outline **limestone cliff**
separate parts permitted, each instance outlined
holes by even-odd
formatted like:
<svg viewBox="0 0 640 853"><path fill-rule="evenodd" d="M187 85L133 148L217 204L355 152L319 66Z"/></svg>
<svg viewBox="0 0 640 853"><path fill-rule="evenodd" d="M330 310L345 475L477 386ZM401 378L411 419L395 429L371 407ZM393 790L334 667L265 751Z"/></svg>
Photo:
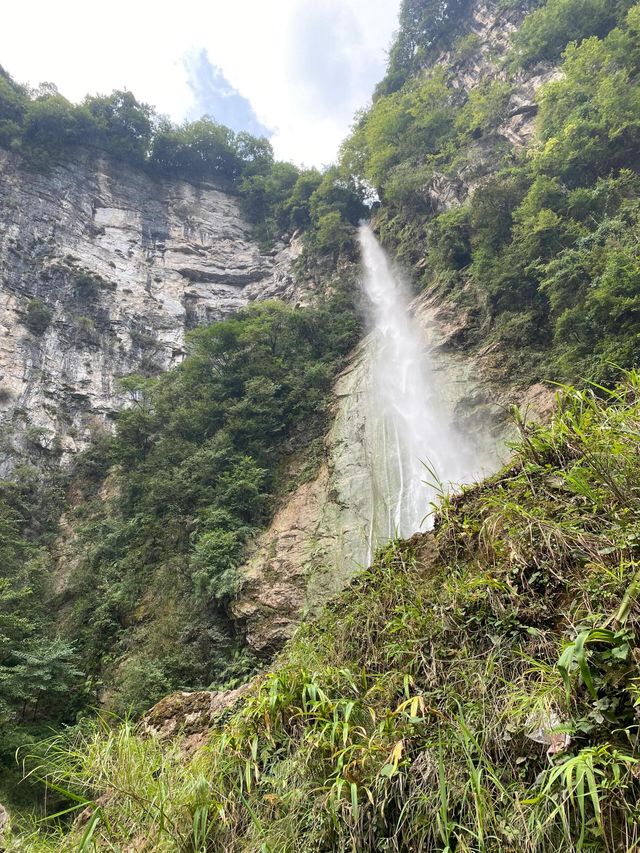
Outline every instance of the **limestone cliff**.
<svg viewBox="0 0 640 853"><path fill-rule="evenodd" d="M436 173L424 191L435 213L445 212L460 203L472 192L497 168L505 152L521 149L532 141L535 129L535 119L538 111L536 93L542 85L558 78L559 72L556 66L550 63L539 63L531 68L513 73L505 66L504 60L508 53L512 37L519 27L529 10L525 2L510 6L498 0L482 0L471 3L463 25L461 38L453 48L442 51L428 66L449 68L454 88L468 92L488 81L509 81L510 91L506 114L490 135L477 139L468 146L454 174Z"/></svg>
<svg viewBox="0 0 640 853"><path fill-rule="evenodd" d="M281 244L267 254L259 249L233 195L220 187L157 179L87 149L45 175L26 170L19 156L0 150L0 424L2 431L0 469L5 471L19 456L65 458L85 446L93 433L105 428L127 399L118 388L118 378L132 372L154 373L173 367L184 355L185 332L192 327L220 319L253 299L276 297L296 299L296 289L290 268L299 248Z"/></svg>

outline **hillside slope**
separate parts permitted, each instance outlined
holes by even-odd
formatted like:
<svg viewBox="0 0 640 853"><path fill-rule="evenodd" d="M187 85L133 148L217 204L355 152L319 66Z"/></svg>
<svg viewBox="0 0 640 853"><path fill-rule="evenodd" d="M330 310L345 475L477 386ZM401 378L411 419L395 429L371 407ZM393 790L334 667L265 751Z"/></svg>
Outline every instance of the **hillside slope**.
<svg viewBox="0 0 640 853"><path fill-rule="evenodd" d="M444 502L437 515L436 532L389 545L316 622L301 629L269 673L259 678L239 706L211 728L207 747L186 758L177 739L171 746L128 725L109 733L85 726L44 746L36 773L79 797L74 810L88 809L71 833L24 842L29 850L67 850L88 839L99 849L273 851L383 850L564 851L585 850L632 851L640 841L636 816L640 763L637 751L639 542L640 538L640 483L636 461L640 418L640 377L634 375L603 403L591 392L566 391L559 412L548 427L521 426L523 436L509 467L494 478Z"/></svg>

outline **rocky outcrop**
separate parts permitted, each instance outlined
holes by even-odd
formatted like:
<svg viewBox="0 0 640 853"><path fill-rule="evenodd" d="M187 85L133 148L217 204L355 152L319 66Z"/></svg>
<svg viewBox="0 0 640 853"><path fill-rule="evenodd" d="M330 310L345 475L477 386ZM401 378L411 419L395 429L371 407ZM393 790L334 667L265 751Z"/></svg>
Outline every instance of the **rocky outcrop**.
<svg viewBox="0 0 640 853"><path fill-rule="evenodd" d="M510 7L499 0L484 0L471 4L463 33L451 49L442 52L432 64L449 68L453 88L468 92L481 85L501 81L509 84L510 89L502 120L487 137L472 140L461 155L453 173L433 175L424 189L424 195L434 213L442 213L460 204L494 173L509 152L522 149L532 141L538 109L536 94L542 85L559 78L561 72L553 64L543 63L513 73L504 61L510 50L512 37L529 10L524 2Z"/></svg>
<svg viewBox="0 0 640 853"><path fill-rule="evenodd" d="M236 705L249 688L250 683L234 690L218 691L175 692L162 699L145 714L141 722L141 729L144 734L153 736L163 740L181 739L180 744L182 750L186 753L192 752L204 743L207 735L215 721L222 714Z"/></svg>
<svg viewBox="0 0 640 853"><path fill-rule="evenodd" d="M452 50L442 53L436 60L437 65L444 64L451 69L454 86L469 91L484 82L509 79L512 86L506 120L498 131L513 145L521 148L530 141L534 131L534 121L537 111L535 96L540 86L558 76L558 70L553 65L541 63L530 69L520 70L512 77L505 66L505 59L509 53L513 36L530 10L535 7L536 3L521 3L509 6L500 0L486 0L472 3L464 33Z"/></svg>
<svg viewBox="0 0 640 853"><path fill-rule="evenodd" d="M216 186L158 179L90 151L79 151L76 157L43 175L26 170L19 156L0 150L0 409L5 471L8 458L47 456L64 459L85 446L93 433L106 428L127 399L118 388L118 378L132 372L154 373L173 367L185 353L185 332L194 326L218 320L254 299L277 297L295 301L301 298L290 267L301 248L295 242L264 253L257 245L233 195Z"/></svg>

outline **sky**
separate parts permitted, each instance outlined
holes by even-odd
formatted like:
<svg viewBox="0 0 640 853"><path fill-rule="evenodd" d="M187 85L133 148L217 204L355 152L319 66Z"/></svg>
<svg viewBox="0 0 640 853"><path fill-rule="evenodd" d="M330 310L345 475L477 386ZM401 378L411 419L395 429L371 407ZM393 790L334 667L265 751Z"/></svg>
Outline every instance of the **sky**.
<svg viewBox="0 0 640 853"><path fill-rule="evenodd" d="M207 114L235 129L268 135L279 158L310 166L323 166L335 159L340 142L347 134L357 110L367 105L374 87L384 73L388 49L397 23L400 0L187 0L165 4L143 0L115 0L98 4L77 0L31 0L5 8L0 36L0 64L20 83L53 82L67 98L78 102L86 93L103 93L126 88L177 123Z"/></svg>

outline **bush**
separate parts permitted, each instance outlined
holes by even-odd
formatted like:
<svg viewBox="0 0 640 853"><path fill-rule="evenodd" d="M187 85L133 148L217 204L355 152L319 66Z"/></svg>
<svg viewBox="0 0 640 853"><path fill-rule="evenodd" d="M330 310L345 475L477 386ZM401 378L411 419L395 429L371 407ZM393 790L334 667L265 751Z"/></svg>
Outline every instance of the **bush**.
<svg viewBox="0 0 640 853"><path fill-rule="evenodd" d="M193 332L189 341L189 354L178 368L156 379L130 377L122 383L136 402L119 416L116 435L104 445L108 461L120 467L110 480L110 490L117 489L117 499L104 505L98 500L89 505L78 535L76 568L69 587L76 606L66 628L78 640L86 670L95 678L106 677L136 709L150 693L153 678L147 678L141 695L131 693L136 677L118 665L135 648L137 661L163 661L162 687L203 687L239 676L232 666L233 656L242 649L244 639L225 611L238 588L238 567L246 557L249 542L272 515L274 495L286 489L286 460L324 432L332 380L358 336L359 326L353 306L355 295L347 285L335 281L332 295L319 307L293 309L279 302L255 303L230 319ZM83 457L78 471L91 481L92 494L96 494L107 462L101 454Z"/></svg>
<svg viewBox="0 0 640 853"><path fill-rule="evenodd" d="M520 65L527 66L539 61L557 61L569 42L580 41L591 36L602 38L611 30L622 17L624 11L633 5L633 0L622 0L618 3L613 0L547 0L545 5L528 16L514 37L514 56Z"/></svg>
<svg viewBox="0 0 640 853"><path fill-rule="evenodd" d="M41 300L36 298L29 301L26 312L25 325L34 335L42 336L50 324L53 316L52 311Z"/></svg>
<svg viewBox="0 0 640 853"><path fill-rule="evenodd" d="M142 837L151 849L315 851L452 850L521 851L525 853L589 850L611 853L637 848L640 838L637 820L640 762L636 743L640 640L638 548L640 533L640 475L637 463L637 436L640 430L640 376L633 374L604 400L592 392L565 389L551 424L538 428L515 416L521 437L508 469L441 504L434 532L389 545L317 619L301 627L270 671L257 678L240 704L212 723L206 746L186 758L179 740L169 744L137 734L129 722L110 730L99 724L75 729L49 742L40 764L51 784L75 792L78 811L89 807L97 847L125 849ZM32 843L52 852L75 849L87 829L74 822L67 831L47 836L40 825Z"/></svg>

